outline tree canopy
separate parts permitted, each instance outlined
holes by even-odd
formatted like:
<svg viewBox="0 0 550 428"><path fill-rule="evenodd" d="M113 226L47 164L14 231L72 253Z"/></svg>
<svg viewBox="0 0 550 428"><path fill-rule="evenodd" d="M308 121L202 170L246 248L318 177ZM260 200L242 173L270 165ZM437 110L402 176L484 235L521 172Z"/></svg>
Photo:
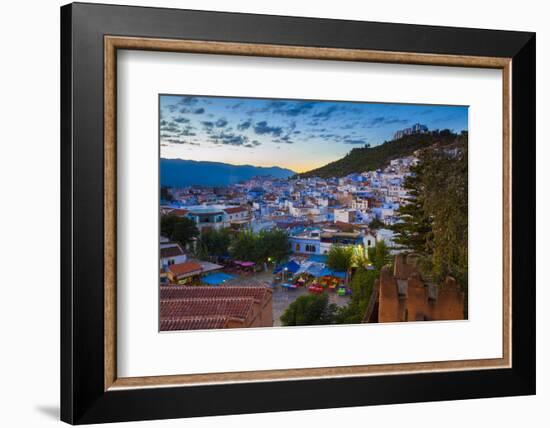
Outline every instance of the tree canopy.
<svg viewBox="0 0 550 428"><path fill-rule="evenodd" d="M316 295L311 293L310 295L303 295L299 297L293 302L289 306L280 318L284 326L319 325L324 325L334 323L334 318L337 308L335 304L329 304L327 294Z"/></svg>
<svg viewBox="0 0 550 428"><path fill-rule="evenodd" d="M212 230L203 232L200 238L198 246L200 255L205 258L209 258L214 257L214 258L227 256L229 253L229 249L231 242L231 234L229 229L224 229L216 230Z"/></svg>
<svg viewBox="0 0 550 428"><path fill-rule="evenodd" d="M174 199L169 187L163 186L160 189L160 197L162 201L167 201L169 202L174 200Z"/></svg>
<svg viewBox="0 0 550 428"><path fill-rule="evenodd" d="M391 263L392 258L389 249L386 244L383 240L378 240L374 246L367 249L368 259L377 271L380 271L385 264Z"/></svg>
<svg viewBox="0 0 550 428"><path fill-rule="evenodd" d="M232 241L229 249L231 255L234 259L250 261L257 263L265 263L269 261L280 263L287 257L290 251L288 237L284 231L278 230L267 230L255 233L249 230L239 231Z"/></svg>
<svg viewBox="0 0 550 428"><path fill-rule="evenodd" d="M326 263L328 267L336 271L347 271L351 268L353 261L353 257L354 255L352 246L346 246L332 245L327 255L327 261Z"/></svg>
<svg viewBox="0 0 550 428"><path fill-rule="evenodd" d="M468 245L468 167L467 134L461 134L461 141L452 148L442 149L428 149L421 152L419 164L411 169L413 175L405 180L405 186L411 197L410 202L397 210L401 221L392 228L396 234L395 242L403 248L417 253L421 258L421 272L435 281L441 281L447 274L455 277L466 293L467 291Z"/></svg>
<svg viewBox="0 0 550 428"><path fill-rule="evenodd" d="M198 236L199 232L194 222L189 218L172 215L162 216L160 227L162 235L173 241L178 242L184 246L194 238Z"/></svg>

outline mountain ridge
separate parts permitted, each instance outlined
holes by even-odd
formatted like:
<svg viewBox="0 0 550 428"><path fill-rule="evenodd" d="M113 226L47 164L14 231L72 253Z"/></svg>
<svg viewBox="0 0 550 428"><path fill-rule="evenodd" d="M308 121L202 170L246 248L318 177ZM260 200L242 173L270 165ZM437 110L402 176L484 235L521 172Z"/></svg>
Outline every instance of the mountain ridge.
<svg viewBox="0 0 550 428"><path fill-rule="evenodd" d="M256 176L272 176L276 178L287 178L296 174L294 171L276 166L270 167L264 167L249 165L236 165L220 162L160 158L160 178L161 186L166 187L211 186L225 186L238 183Z"/></svg>

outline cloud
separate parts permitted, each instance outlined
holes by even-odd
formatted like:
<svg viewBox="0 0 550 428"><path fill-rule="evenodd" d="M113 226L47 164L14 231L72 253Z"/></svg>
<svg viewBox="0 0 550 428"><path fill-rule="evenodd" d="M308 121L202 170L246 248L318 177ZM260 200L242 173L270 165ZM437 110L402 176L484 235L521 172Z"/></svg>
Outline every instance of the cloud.
<svg viewBox="0 0 550 428"><path fill-rule="evenodd" d="M333 105L331 106L330 106L324 110L314 114L311 116L314 118L322 119L327 120L331 117L334 112L338 111L338 107L334 105Z"/></svg>
<svg viewBox="0 0 550 428"><path fill-rule="evenodd" d="M198 103L198 99L196 97L192 96L184 96L179 99L178 104L183 105L192 106L190 105L195 105Z"/></svg>
<svg viewBox="0 0 550 428"><path fill-rule="evenodd" d="M406 119L401 119L393 117L391 117L380 116L374 118L367 122L367 127L372 127L388 125L395 124L407 124L409 121Z"/></svg>
<svg viewBox="0 0 550 428"><path fill-rule="evenodd" d="M292 144L295 142L291 140L289 135L285 135L279 139L279 141L288 144Z"/></svg>
<svg viewBox="0 0 550 428"><path fill-rule="evenodd" d="M319 134L318 137L325 139L341 140L343 137L340 135L333 133L321 133L323 134Z"/></svg>
<svg viewBox="0 0 550 428"><path fill-rule="evenodd" d="M169 132L173 133L181 131L180 130L180 129L176 124L169 122L163 121L161 122L160 131L163 132Z"/></svg>
<svg viewBox="0 0 550 428"><path fill-rule="evenodd" d="M252 115L258 113L268 113L281 115L291 117L295 117L310 112L311 110L316 104L315 102L303 101L281 101L277 100L268 102L265 106L249 110L246 114Z"/></svg>
<svg viewBox="0 0 550 428"><path fill-rule="evenodd" d="M188 145L199 146L200 144L198 143L186 140L182 140L175 138L163 138L162 141L161 146L167 146L167 144L166 143L182 145Z"/></svg>
<svg viewBox="0 0 550 428"><path fill-rule="evenodd" d="M185 128L177 135L182 136L196 136L196 133L192 131L195 129L191 127L186 127L188 128Z"/></svg>
<svg viewBox="0 0 550 428"><path fill-rule="evenodd" d="M221 131L223 132L210 134L210 140L215 144L237 146L241 146L252 147L261 144L255 140L251 143L248 137L240 134L230 133ZM251 146L246 146L248 144Z"/></svg>
<svg viewBox="0 0 550 428"><path fill-rule="evenodd" d="M225 127L228 123L228 121L224 118L219 118L215 123L216 127Z"/></svg>
<svg viewBox="0 0 550 428"><path fill-rule="evenodd" d="M205 109L201 107L202 108L195 108L183 107L179 109L179 113L184 114L201 114L205 113ZM173 112L173 110L171 110L169 111Z"/></svg>
<svg viewBox="0 0 550 428"><path fill-rule="evenodd" d="M251 127L252 122L250 119L245 121L237 125L237 129L242 131L247 129Z"/></svg>
<svg viewBox="0 0 550 428"><path fill-rule="evenodd" d="M243 102L238 102L238 103L231 105L226 106L226 109L230 109L234 110L238 109L243 106Z"/></svg>
<svg viewBox="0 0 550 428"><path fill-rule="evenodd" d="M201 123L206 130L211 130L214 126L214 122L210 121L201 121Z"/></svg>
<svg viewBox="0 0 550 428"><path fill-rule="evenodd" d="M266 121L259 121L261 122L257 122L254 126L254 129L255 133L260 135L269 134L278 137L282 134L283 130L282 127L274 126L269 126Z"/></svg>
<svg viewBox="0 0 550 428"><path fill-rule="evenodd" d="M249 148L253 148L262 144L259 141L255 140L252 141L252 142L245 144L244 143L244 147Z"/></svg>
<svg viewBox="0 0 550 428"><path fill-rule="evenodd" d="M190 122L190 120L184 117L180 117L182 116L175 118L174 121L181 124Z"/></svg>
<svg viewBox="0 0 550 428"><path fill-rule="evenodd" d="M351 129L355 128L358 124L359 122L357 121L353 121L355 122L350 122L343 125L340 129L345 130Z"/></svg>
<svg viewBox="0 0 550 428"><path fill-rule="evenodd" d="M275 114L279 114L292 117L308 113L316 104L315 102L295 101L290 102L276 101L272 101L267 107Z"/></svg>

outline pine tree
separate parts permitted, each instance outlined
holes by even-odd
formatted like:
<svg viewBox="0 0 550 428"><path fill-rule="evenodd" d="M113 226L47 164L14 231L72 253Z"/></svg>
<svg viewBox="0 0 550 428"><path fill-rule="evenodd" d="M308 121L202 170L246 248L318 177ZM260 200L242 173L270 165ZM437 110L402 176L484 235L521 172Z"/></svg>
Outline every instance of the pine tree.
<svg viewBox="0 0 550 428"><path fill-rule="evenodd" d="M394 241L396 245L403 248L419 254L425 254L428 252L429 240L431 236L432 222L431 218L424 208L425 198L423 182L424 165L421 163L411 168L411 174L405 178L404 187L408 192L409 196L408 202L400 207L398 211L400 222L391 227L395 234Z"/></svg>

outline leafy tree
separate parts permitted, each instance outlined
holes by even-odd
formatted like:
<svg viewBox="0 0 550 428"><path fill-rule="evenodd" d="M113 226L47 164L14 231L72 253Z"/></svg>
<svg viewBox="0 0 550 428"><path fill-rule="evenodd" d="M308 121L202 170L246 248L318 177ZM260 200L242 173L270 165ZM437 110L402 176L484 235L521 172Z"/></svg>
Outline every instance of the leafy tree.
<svg viewBox="0 0 550 428"><path fill-rule="evenodd" d="M214 230L216 229L210 231L204 232L200 238L199 245L200 256L206 258L213 256L218 257L228 256L231 239L231 232L227 229Z"/></svg>
<svg viewBox="0 0 550 428"><path fill-rule="evenodd" d="M262 257L264 262L270 260L276 263L280 263L287 257L290 252L289 242L287 233L281 230L274 229L272 230L264 231L260 232L258 237L259 241L259 245L262 250Z"/></svg>
<svg viewBox="0 0 550 428"><path fill-rule="evenodd" d="M248 230L242 230L234 238L229 249L231 255L234 259L238 260L258 262L262 261L263 252L259 244L258 235Z"/></svg>
<svg viewBox="0 0 550 428"><path fill-rule="evenodd" d="M350 285L352 292L350 302L345 306L338 308L334 317L334 322L337 324L350 324L361 323L363 320L365 312L371 297L375 281L379 275L379 271L375 270L369 270L359 267L353 275Z"/></svg>
<svg viewBox="0 0 550 428"><path fill-rule="evenodd" d="M238 233L231 243L230 252L233 258L242 260L251 261L258 263L266 263L269 259L278 263L284 260L288 255L290 250L287 234L283 231L278 230L262 231L256 234L249 230L245 230Z"/></svg>
<svg viewBox="0 0 550 428"><path fill-rule="evenodd" d="M338 307L334 316L334 324L358 324L362 322L364 316L361 312L360 308L357 304L352 301L350 301L347 305Z"/></svg>
<svg viewBox="0 0 550 428"><path fill-rule="evenodd" d="M353 261L353 248L350 246L346 246L332 245L327 255L327 261L326 263L328 267L336 271L347 271L351 268Z"/></svg>
<svg viewBox="0 0 550 428"><path fill-rule="evenodd" d="M367 252L369 261L375 268L379 273L383 266L391 262L391 255L389 249L386 244L383 240L378 240L374 246L368 248Z"/></svg>
<svg viewBox="0 0 550 428"><path fill-rule="evenodd" d="M161 200L169 202L174 200L173 196L170 191L170 188L163 186L162 186L160 190L160 196Z"/></svg>
<svg viewBox="0 0 550 428"><path fill-rule="evenodd" d="M374 282L379 275L379 272L375 270L369 270L362 268L358 268L353 276L352 280L350 285L352 290L352 301L356 301L362 305L365 310L372 293Z"/></svg>
<svg viewBox="0 0 550 428"><path fill-rule="evenodd" d="M289 306L280 318L284 326L317 325L333 324L334 318L337 308L335 304L329 304L327 294L316 295L311 294L309 295L303 295L299 297L293 302Z"/></svg>
<svg viewBox="0 0 550 428"><path fill-rule="evenodd" d="M168 237L170 240L178 242L184 246L193 238L198 236L199 232L195 224L191 219L184 217L180 217L171 215L161 217L161 223L160 227L162 235Z"/></svg>

